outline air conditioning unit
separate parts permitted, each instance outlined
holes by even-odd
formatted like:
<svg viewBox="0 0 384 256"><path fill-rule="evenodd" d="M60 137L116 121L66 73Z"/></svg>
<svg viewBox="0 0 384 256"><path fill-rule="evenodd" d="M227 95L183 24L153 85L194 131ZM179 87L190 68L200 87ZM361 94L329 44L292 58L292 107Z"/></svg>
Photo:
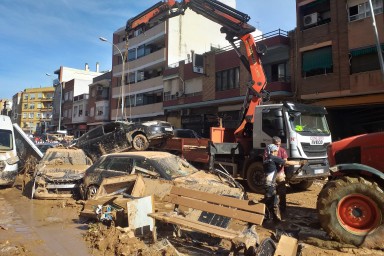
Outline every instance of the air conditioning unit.
<svg viewBox="0 0 384 256"><path fill-rule="evenodd" d="M318 13L313 13L308 15L307 15L303 17L303 23L304 27L310 26L316 24L318 20Z"/></svg>

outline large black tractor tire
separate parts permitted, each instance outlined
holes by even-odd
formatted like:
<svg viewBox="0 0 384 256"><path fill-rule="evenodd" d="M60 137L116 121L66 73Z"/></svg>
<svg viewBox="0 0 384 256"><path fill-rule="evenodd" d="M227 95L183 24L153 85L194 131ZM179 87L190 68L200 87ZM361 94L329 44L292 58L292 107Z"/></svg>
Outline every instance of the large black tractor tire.
<svg viewBox="0 0 384 256"><path fill-rule="evenodd" d="M132 144L133 148L137 151L143 151L149 148L149 144L148 140L145 135L141 134L138 134L133 137Z"/></svg>
<svg viewBox="0 0 384 256"><path fill-rule="evenodd" d="M356 246L374 249L384 248L384 224L383 220L384 214L384 194L383 189L379 187L377 183L368 180L361 177L351 177L345 176L338 179L330 181L325 184L318 197L317 204L317 208L319 216L319 220L324 230L333 238L338 241Z"/></svg>
<svg viewBox="0 0 384 256"><path fill-rule="evenodd" d="M265 176L262 163L260 162L254 162L248 167L247 172L246 179L247 177L247 184L249 188L252 192L259 193L263 194L265 191L265 187L264 189L265 183Z"/></svg>
<svg viewBox="0 0 384 256"><path fill-rule="evenodd" d="M304 191L308 189L310 187L311 187L314 181L312 180L304 180L297 183L290 183L290 187L297 191Z"/></svg>

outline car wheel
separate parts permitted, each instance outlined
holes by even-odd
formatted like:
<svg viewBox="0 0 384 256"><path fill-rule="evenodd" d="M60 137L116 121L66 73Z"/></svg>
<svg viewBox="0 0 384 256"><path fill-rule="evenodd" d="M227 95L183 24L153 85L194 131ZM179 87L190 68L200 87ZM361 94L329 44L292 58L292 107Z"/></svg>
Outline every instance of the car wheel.
<svg viewBox="0 0 384 256"><path fill-rule="evenodd" d="M91 199L95 199L97 193L99 188L97 185L92 185L88 187L86 195L87 199L86 197L87 200Z"/></svg>
<svg viewBox="0 0 384 256"><path fill-rule="evenodd" d="M135 135L132 141L132 145L135 150L139 151L143 151L147 149L149 145L148 139L142 134L138 134L136 135Z"/></svg>

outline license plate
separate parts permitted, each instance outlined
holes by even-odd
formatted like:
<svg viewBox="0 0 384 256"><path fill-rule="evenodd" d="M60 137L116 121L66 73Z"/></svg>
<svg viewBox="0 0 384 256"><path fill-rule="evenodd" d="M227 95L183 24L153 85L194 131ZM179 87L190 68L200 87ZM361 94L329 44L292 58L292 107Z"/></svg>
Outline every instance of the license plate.
<svg viewBox="0 0 384 256"><path fill-rule="evenodd" d="M314 172L315 174L319 174L324 173L324 169L315 169Z"/></svg>
<svg viewBox="0 0 384 256"><path fill-rule="evenodd" d="M173 129L169 127L167 127L166 126L165 131L173 131Z"/></svg>

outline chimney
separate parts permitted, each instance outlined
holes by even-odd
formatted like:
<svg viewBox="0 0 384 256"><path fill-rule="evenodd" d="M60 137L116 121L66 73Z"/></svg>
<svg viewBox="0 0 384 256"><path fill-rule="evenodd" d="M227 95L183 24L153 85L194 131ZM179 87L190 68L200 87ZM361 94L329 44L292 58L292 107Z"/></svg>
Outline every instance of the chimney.
<svg viewBox="0 0 384 256"><path fill-rule="evenodd" d="M85 63L85 71L89 71L89 67L88 63Z"/></svg>
<svg viewBox="0 0 384 256"><path fill-rule="evenodd" d="M96 72L99 72L99 62L96 62Z"/></svg>

